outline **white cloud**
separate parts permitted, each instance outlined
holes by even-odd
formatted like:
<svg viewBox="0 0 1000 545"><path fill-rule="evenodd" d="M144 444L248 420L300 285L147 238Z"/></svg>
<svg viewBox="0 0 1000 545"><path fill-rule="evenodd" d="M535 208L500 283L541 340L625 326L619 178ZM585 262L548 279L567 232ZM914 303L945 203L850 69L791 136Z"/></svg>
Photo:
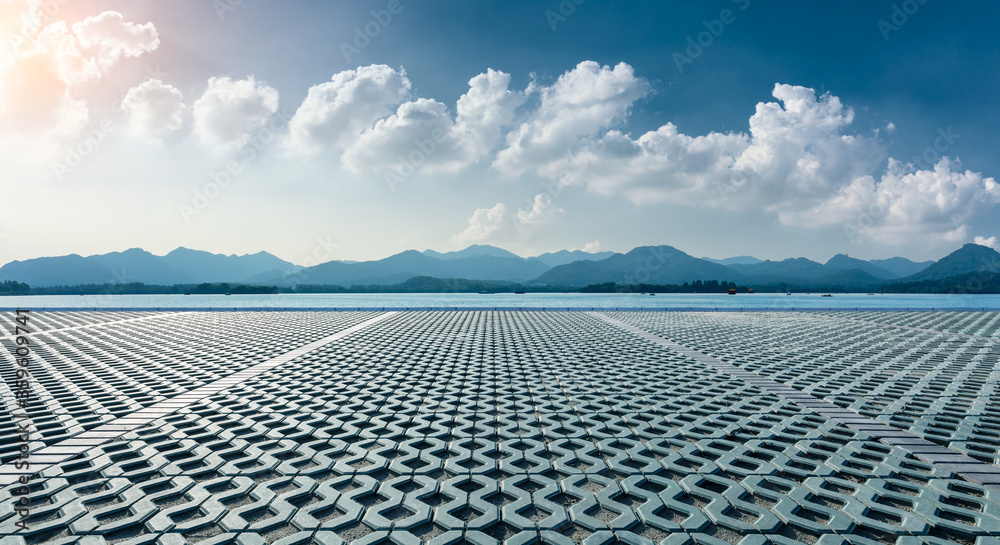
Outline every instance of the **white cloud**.
<svg viewBox="0 0 1000 545"><path fill-rule="evenodd" d="M39 33L34 43L34 51L45 54L56 64L59 77L68 87L74 87L84 83L100 79L104 72L95 58L86 56L80 51L76 37L71 33L64 22L58 21L43 28Z"/></svg>
<svg viewBox="0 0 1000 545"><path fill-rule="evenodd" d="M993 249L1000 252L1000 243L995 235L987 238L981 236L977 236L973 239L975 244L985 246Z"/></svg>
<svg viewBox="0 0 1000 545"><path fill-rule="evenodd" d="M606 249L599 240L597 240L588 243L583 247L582 251L589 253L598 253L606 251Z"/></svg>
<svg viewBox="0 0 1000 545"><path fill-rule="evenodd" d="M916 237L954 243L967 239L970 219L991 209L1000 202L1000 188L993 178L985 178L979 173L957 170L960 164L946 156L936 164L933 170L918 170L892 159L877 184L871 176L858 177L826 200L811 208L797 213L786 213L782 219L786 224L815 226L844 223L849 235L894 244L911 241Z"/></svg>
<svg viewBox="0 0 1000 545"><path fill-rule="evenodd" d="M497 203L494 207L477 209L469 219L467 228L460 233L451 238L451 242L465 244L483 241L500 228L507 210L503 203Z"/></svg>
<svg viewBox="0 0 1000 545"><path fill-rule="evenodd" d="M759 103L749 122L749 133L733 132L691 136L682 134L671 122L634 140L616 129L597 134L602 124L580 120L594 135L588 139L585 129L566 130L558 124L545 130L528 130L546 116L538 112L507 139L513 145L499 154L495 164L503 170L518 170L504 162L514 157L525 159L523 166L564 185L580 185L604 195L622 195L639 205L663 202L738 210L758 209L773 213L784 225L814 227L852 221L861 211L884 202L885 209L860 227L865 236L882 242L903 243L916 233L932 239L953 242L966 238L969 219L994 207L1000 199L1000 191L992 179L970 171L953 171L957 163L944 158L933 170L914 171L891 159L884 169L885 149L874 137L848 132L855 113L830 94L817 97L813 89L776 83L772 94L778 102ZM549 150L565 150L575 144L576 150L559 158L557 152L549 153L549 162L534 160L521 144L529 134L543 134L534 141L565 142ZM550 105L544 98L540 112ZM543 91L543 95L556 94L552 89Z"/></svg>
<svg viewBox="0 0 1000 545"><path fill-rule="evenodd" d="M41 138L63 138L77 136L89 121L89 109L85 101L75 96L79 85L98 80L122 55L137 56L154 49L159 44L153 23L138 25L125 22L119 13L109 11L77 23L71 32L65 22L57 20L44 21L38 2L3 2L3 20L0 27L0 123L4 128L18 130L17 140L33 133ZM97 57L83 53L81 48L97 48Z"/></svg>
<svg viewBox="0 0 1000 545"><path fill-rule="evenodd" d="M491 69L469 80L470 90L461 96L457 104L457 114L453 120L446 105L437 101L423 98L401 104L394 114L377 122L353 141L344 154L344 164L355 170L369 169L377 171L388 170L399 176L408 176L420 169L428 172L443 171L456 171L476 162L491 151L500 140L502 128L514 119L514 111L524 100L524 94L508 90L510 78L508 74Z"/></svg>
<svg viewBox="0 0 1000 545"><path fill-rule="evenodd" d="M278 110L279 96L277 91L264 83L255 81L252 75L245 79L235 81L228 77L214 77L209 79L207 91L193 104L194 132L203 142L221 148L234 148L244 145L249 141L252 131L262 126Z"/></svg>
<svg viewBox="0 0 1000 545"><path fill-rule="evenodd" d="M346 147L365 130L370 129L377 120L391 113L394 107L402 103L408 95L411 85L403 69L397 71L385 65L373 65L334 74L331 81L310 88L307 96L289 123L291 148L300 152L316 153L324 149Z"/></svg>
<svg viewBox="0 0 1000 545"><path fill-rule="evenodd" d="M530 209L518 209L515 215L515 220L522 226L532 226L550 222L556 217L564 213L563 209L554 207L551 197L541 194L536 194Z"/></svg>
<svg viewBox="0 0 1000 545"><path fill-rule="evenodd" d="M476 161L494 149L501 140L503 128L511 124L515 118L515 110L524 103L526 97L523 92L510 91L509 87L511 75L488 68L486 73L479 74L469 81L470 90L460 97L457 103L456 129L462 136L468 148L469 160Z"/></svg>
<svg viewBox="0 0 1000 545"><path fill-rule="evenodd" d="M129 115L129 120L132 130L140 134L158 134L178 130L183 124L182 113L184 107L182 94L179 90L156 79L150 79L129 90L122 102L122 107Z"/></svg>
<svg viewBox="0 0 1000 545"><path fill-rule="evenodd" d="M444 104L433 100L420 99L400 105L395 114L377 122L372 129L364 132L344 153L344 163L355 170L389 168L397 174L405 176L420 168L429 171L455 171L466 164L465 149Z"/></svg>
<svg viewBox="0 0 1000 545"><path fill-rule="evenodd" d="M634 140L618 131L610 131L587 148L542 172L566 185L581 184L602 194L623 194L633 202L645 204L664 201L739 209L763 208L770 211L797 210L827 196L833 191L875 168L884 157L881 146L869 138L843 133L853 118L853 112L832 95L817 97L811 89L778 84L772 93L781 102L759 103L749 122L750 133L712 133L702 136L687 136L669 123Z"/></svg>
<svg viewBox="0 0 1000 545"><path fill-rule="evenodd" d="M644 79L635 77L632 67L621 62L612 69L592 61L583 61L572 70L562 74L553 85L539 88L540 104L527 120L507 135L506 148L499 152L493 165L506 174L519 174L534 168L544 167L564 158L574 150L583 139L591 138L617 121L623 120L633 103L651 92L651 87Z"/></svg>
<svg viewBox="0 0 1000 545"><path fill-rule="evenodd" d="M122 55L129 57L136 57L146 52L155 50L160 44L156 28L152 23L138 24L125 22L121 13L108 11L96 16L89 17L73 25L73 31L82 47L98 49L97 60L102 69L106 70L118 62Z"/></svg>

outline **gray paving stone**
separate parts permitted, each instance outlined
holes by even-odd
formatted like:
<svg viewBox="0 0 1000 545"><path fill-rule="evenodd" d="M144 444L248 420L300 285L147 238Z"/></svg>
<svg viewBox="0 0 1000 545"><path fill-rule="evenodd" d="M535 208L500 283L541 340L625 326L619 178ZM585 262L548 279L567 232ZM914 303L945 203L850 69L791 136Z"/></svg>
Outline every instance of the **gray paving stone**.
<svg viewBox="0 0 1000 545"><path fill-rule="evenodd" d="M855 377L837 365L852 355L830 349L819 335L804 335L830 353L800 348L775 362L770 378L757 375L771 352L759 350L732 365L721 365L708 343L680 352L650 342L660 335L641 336L580 312L405 312L357 329L372 313L289 313L281 329L283 313L226 313L171 313L138 321L104 323L85 314L51 321L92 320L53 339L51 351L89 375L63 375L55 365L45 404L56 433L39 444L71 446L73 439L103 442L37 476L30 496L40 517L33 540L108 543L131 531L129 543L320 543L343 544L574 543L835 544L989 543L1000 527L1000 492L955 475L993 477L968 465L921 461L891 442L919 448L937 444L900 430L887 418L918 416L919 430L947 435L947 445L983 447L990 428L976 428L958 399L914 401L892 396L892 381L874 367ZM678 333L713 324L716 332L765 327L794 344L801 328L843 325L846 321L800 313L786 322L780 315L687 314L670 316ZM894 327L872 351L919 341L922 350L938 355L929 332ZM139 414L154 416L152 425L90 435L102 425ZM851 389L868 386L902 410L878 412ZM10 528L12 489L0 486L0 534ZM129 359L94 360L95 348L114 350L117 345L136 351ZM204 341L200 356L170 338L178 330ZM955 369L989 366L989 352L970 363L949 360ZM788 363L798 352L831 361L801 362L793 373ZM87 380L103 381L111 396L88 390ZM634 313L629 318L650 327L649 313ZM986 416L978 423L990 425L988 406L972 405ZM315 340L354 328L330 343ZM865 336L854 330L841 344ZM156 382L157 372L173 380Z"/></svg>

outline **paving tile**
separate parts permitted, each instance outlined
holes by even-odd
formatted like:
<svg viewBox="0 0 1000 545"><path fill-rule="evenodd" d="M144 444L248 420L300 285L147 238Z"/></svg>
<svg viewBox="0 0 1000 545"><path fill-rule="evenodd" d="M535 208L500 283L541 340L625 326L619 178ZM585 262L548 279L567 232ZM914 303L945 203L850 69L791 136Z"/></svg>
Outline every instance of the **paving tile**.
<svg viewBox="0 0 1000 545"><path fill-rule="evenodd" d="M363 312L165 313L139 321L109 322L110 314L67 313L50 318L53 324L92 324L65 331L51 352L53 381L45 384L44 446L85 449L73 459L55 462L33 480L31 498L39 519L32 541L62 534L67 542L107 543L130 531L130 543L429 544L491 543L700 544L964 543L985 545L1000 534L1000 492L990 465L961 463L973 455L987 458L992 409L962 391L962 380L983 396L1000 378L981 371L996 364L990 342L971 337L934 337L933 327L959 329L978 336L1000 321L994 316L909 317L914 328L879 325L893 316L834 318L816 313L614 313L615 317L656 332L644 336L580 312L474 311L413 311L390 315ZM10 530L11 488L0 486L0 535ZM652 341L667 338L692 347L681 351ZM900 446L939 457L923 462ZM128 350L104 362L94 353ZM367 327L355 327L376 316L385 316Z"/></svg>

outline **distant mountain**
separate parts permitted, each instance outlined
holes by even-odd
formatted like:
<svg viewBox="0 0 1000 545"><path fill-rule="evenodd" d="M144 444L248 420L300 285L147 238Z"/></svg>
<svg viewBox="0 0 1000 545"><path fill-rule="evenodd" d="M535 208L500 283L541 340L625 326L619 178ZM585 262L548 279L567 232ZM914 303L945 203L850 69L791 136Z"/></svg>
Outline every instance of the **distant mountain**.
<svg viewBox="0 0 1000 545"><path fill-rule="evenodd" d="M1000 272L1000 253L988 247L969 243L917 273L900 280L907 282L916 282L928 280L938 280L978 272Z"/></svg>
<svg viewBox="0 0 1000 545"><path fill-rule="evenodd" d="M336 262L325 263L299 271L292 279L262 279L263 283L276 283L280 285L295 284L323 284L344 286L376 284L383 285L401 283L413 277L424 276L440 278L521 282L535 277L549 269L544 263L515 256L509 257L482 254L463 257L439 258L412 249L380 260L354 263Z"/></svg>
<svg viewBox="0 0 1000 545"><path fill-rule="evenodd" d="M0 280L15 280L39 287L62 285L97 284L114 284L134 282L163 285L211 282L240 282L268 270L289 271L298 267L265 252L243 256L226 256L179 248L166 256L157 256L138 248L123 251L85 257L75 254L57 257L47 257L11 262L0 268Z"/></svg>
<svg viewBox="0 0 1000 545"><path fill-rule="evenodd" d="M837 271L811 281L802 287L815 291L869 291L874 290L885 283L885 281L863 270L856 268Z"/></svg>
<svg viewBox="0 0 1000 545"><path fill-rule="evenodd" d="M790 258L780 261L767 260L754 264L737 264L729 265L729 268L748 277L759 281L806 280L817 279L833 272L822 264L803 258Z"/></svg>
<svg viewBox="0 0 1000 545"><path fill-rule="evenodd" d="M751 256L739 256L722 259L715 259L706 257L702 257L701 259L715 263L728 266L729 265L749 265L763 262L761 260Z"/></svg>
<svg viewBox="0 0 1000 545"><path fill-rule="evenodd" d="M850 257L844 254L838 254L823 264L804 258L792 258L779 261L768 260L749 264L730 264L729 268L745 275L753 281L764 284L775 284L784 283L794 286L805 286L809 285L848 288L854 282L859 289L870 289L872 281L895 279L898 275L866 261ZM865 274L845 274L849 271L857 271Z"/></svg>
<svg viewBox="0 0 1000 545"><path fill-rule="evenodd" d="M874 259L869 261L869 263L892 273L898 278L909 276L918 273L934 263L934 261L915 262L901 257L895 257L887 259Z"/></svg>
<svg viewBox="0 0 1000 545"><path fill-rule="evenodd" d="M486 245L472 245L462 250L442 253L429 249L424 251L423 254L428 256L446 260L473 257L487 256L511 258L519 258L521 257L509 251L497 247Z"/></svg>
<svg viewBox="0 0 1000 545"><path fill-rule="evenodd" d="M529 283L533 285L540 285L578 287L609 282L624 284L644 283L649 284L680 284L697 280L743 281L744 276L722 265L695 258L670 246L648 246L636 248L626 254L615 254L600 261L579 261L554 267Z"/></svg>
<svg viewBox="0 0 1000 545"><path fill-rule="evenodd" d="M763 289L794 289L842 291L873 291L877 289L956 291L982 290L965 284L987 277L990 287L1000 275L1000 253L986 247L969 243L939 261L918 263L900 257L868 261L837 254L824 264L802 258L760 261L748 255L717 260L696 258L669 245L638 247L625 254L610 252L592 253L566 250L525 258L495 246L476 245L454 252L417 251L411 250L373 261L331 261L305 269L264 252L239 256L215 254L181 247L161 257L138 248L84 257L76 254L9 262L0 269L0 281L19 281L36 289L57 286L145 284L165 286L189 284L222 283L288 287L305 285L344 287L374 285L395 289L447 287L521 284L525 289L574 288L606 283L621 284L680 285L697 281L726 281Z"/></svg>
<svg viewBox="0 0 1000 545"><path fill-rule="evenodd" d="M161 258L166 264L196 280L200 283L235 282L246 281L264 272L272 273L289 274L301 269L302 267L286 262L267 252L262 252L240 256L228 256L179 247Z"/></svg>
<svg viewBox="0 0 1000 545"><path fill-rule="evenodd" d="M936 293L965 295L988 294L995 294L1000 293L1000 273L992 272L979 271L935 280L926 280L896 283L882 287L882 291L889 293ZM975 307L975 299L967 299L960 306Z"/></svg>
<svg viewBox="0 0 1000 545"><path fill-rule="evenodd" d="M568 250L562 250L560 251L541 254L537 256L529 258L537 260L551 267L559 266L577 261L595 261L605 259L617 253L609 251L592 253L576 250L570 251Z"/></svg>
<svg viewBox="0 0 1000 545"><path fill-rule="evenodd" d="M826 263L825 266L831 274L838 271L856 270L860 270L877 279L889 279L898 278L899 276L891 272L866 261L850 257L844 254L837 254Z"/></svg>

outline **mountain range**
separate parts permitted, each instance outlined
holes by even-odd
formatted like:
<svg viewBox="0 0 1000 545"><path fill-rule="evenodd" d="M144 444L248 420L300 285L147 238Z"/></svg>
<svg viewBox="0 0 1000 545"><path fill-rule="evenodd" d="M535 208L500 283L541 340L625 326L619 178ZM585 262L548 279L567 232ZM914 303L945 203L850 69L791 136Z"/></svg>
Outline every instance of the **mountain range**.
<svg viewBox="0 0 1000 545"><path fill-rule="evenodd" d="M445 252L408 250L377 261L331 261L304 269L266 252L229 256L182 248L159 257L139 248L85 257L75 255L14 261L0 267L0 281L13 280L37 287L136 282L163 285L225 282L290 287L301 285L328 285L351 286L399 284L416 277L509 282L534 288L575 289L601 283L626 284L680 285L686 282L715 280L776 289L871 290L893 283L932 282L974 272L1000 272L1000 253L986 247L969 243L939 261L916 262L900 257L866 261L838 253L824 264L803 258L792 258L779 261L761 260L748 256L720 259L697 258L668 245L638 247L626 253L563 251L525 258L500 248L477 244L459 251Z"/></svg>

